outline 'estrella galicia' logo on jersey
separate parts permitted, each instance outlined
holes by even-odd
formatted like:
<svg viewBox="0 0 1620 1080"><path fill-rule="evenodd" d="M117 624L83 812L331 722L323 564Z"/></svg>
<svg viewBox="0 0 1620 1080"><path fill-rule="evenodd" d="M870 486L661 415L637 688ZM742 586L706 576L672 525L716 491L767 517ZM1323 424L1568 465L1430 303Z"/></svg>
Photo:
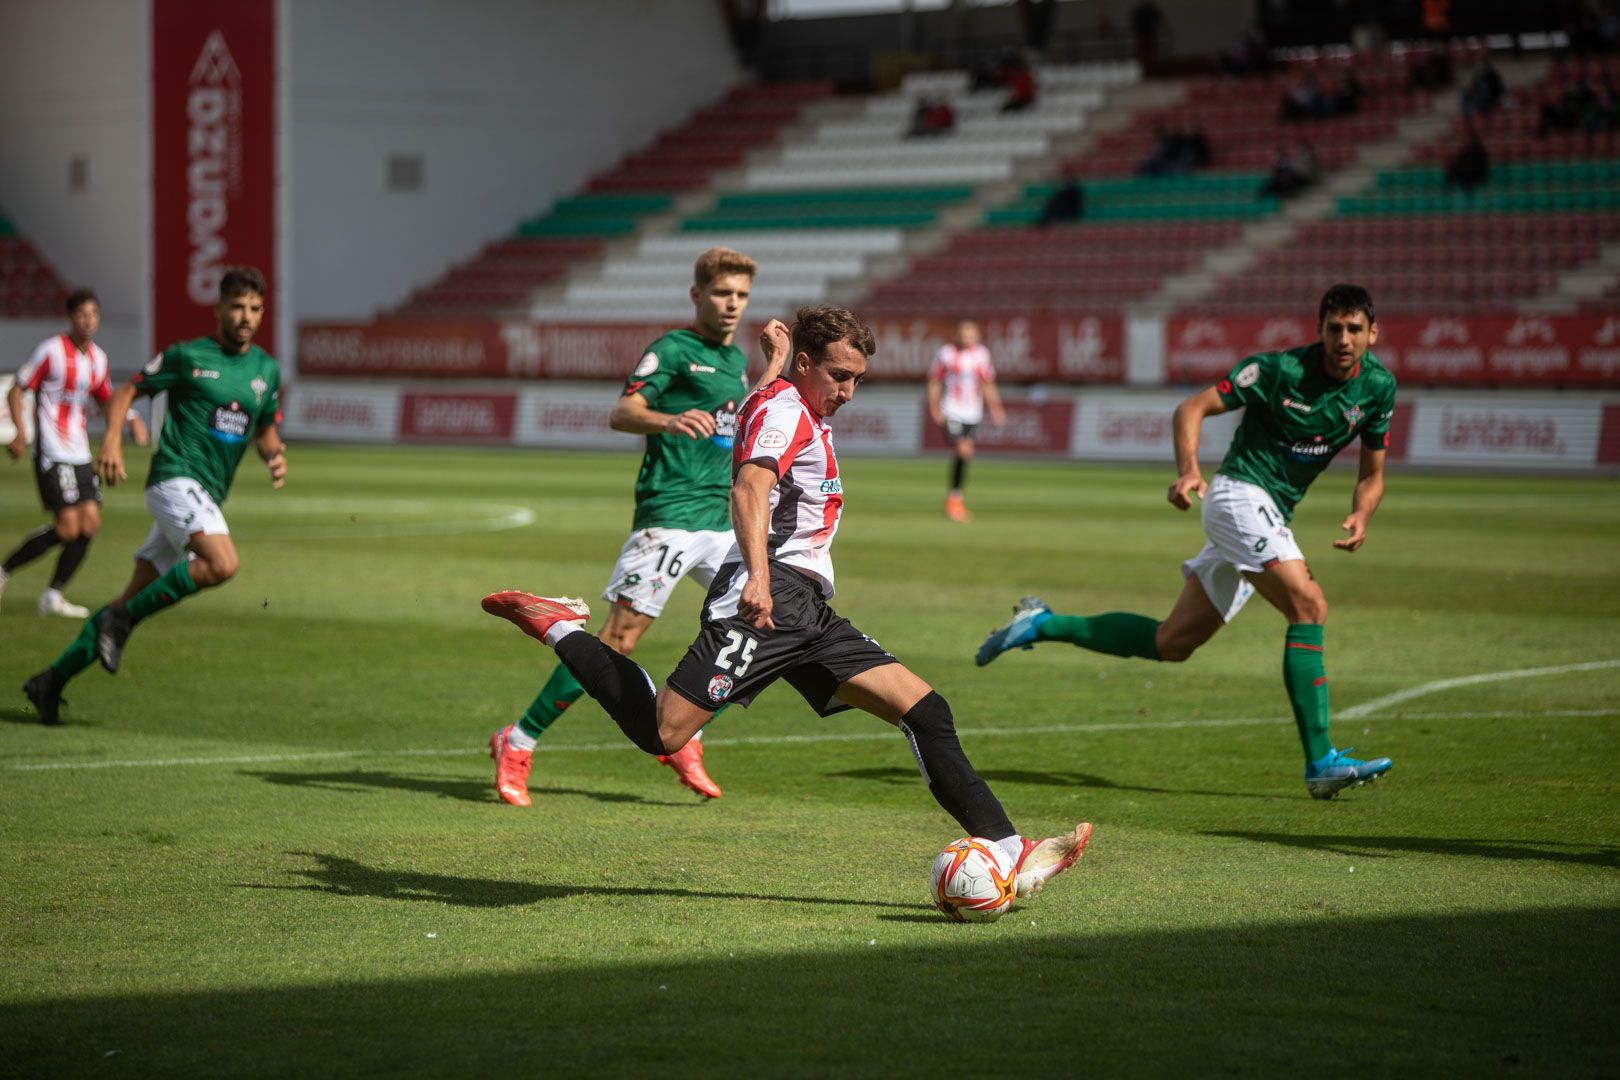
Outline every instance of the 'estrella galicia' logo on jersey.
<svg viewBox="0 0 1620 1080"><path fill-rule="evenodd" d="M842 491L841 480L837 478L833 478L822 481L819 486L820 493L825 494L841 494Z"/></svg>
<svg viewBox="0 0 1620 1080"><path fill-rule="evenodd" d="M1359 421L1363 418L1364 414L1358 403L1345 410L1341 413L1346 420L1348 425L1348 429L1353 430Z"/></svg>
<svg viewBox="0 0 1620 1080"><path fill-rule="evenodd" d="M212 434L223 443L240 443L246 441L249 423L248 415L241 410L239 403L233 401L228 408L222 408L214 410L211 421Z"/></svg>
<svg viewBox="0 0 1620 1080"><path fill-rule="evenodd" d="M1317 436L1311 442L1295 442L1288 447L1288 453L1297 460L1308 460L1319 457L1331 456L1337 452L1337 448L1330 443L1324 442L1321 436Z"/></svg>
<svg viewBox="0 0 1620 1080"><path fill-rule="evenodd" d="M718 703L724 701L734 689L734 682L729 676L722 674L716 674L708 683L707 692L712 702Z"/></svg>
<svg viewBox="0 0 1620 1080"><path fill-rule="evenodd" d="M1305 403L1297 401L1289 397L1282 398L1282 405L1286 408L1308 414L1313 411L1313 407Z"/></svg>

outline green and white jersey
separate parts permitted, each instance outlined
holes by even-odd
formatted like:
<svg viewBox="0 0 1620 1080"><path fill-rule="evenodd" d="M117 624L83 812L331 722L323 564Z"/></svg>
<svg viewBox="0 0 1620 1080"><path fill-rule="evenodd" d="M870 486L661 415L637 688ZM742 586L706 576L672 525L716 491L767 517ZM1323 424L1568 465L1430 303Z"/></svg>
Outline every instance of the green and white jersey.
<svg viewBox="0 0 1620 1080"><path fill-rule="evenodd" d="M1240 362L1215 388L1228 408L1244 408L1244 414L1218 472L1265 489L1288 518L1311 484L1336 454L1359 436L1366 447L1384 449L1394 407L1396 384L1394 376L1369 351L1349 380L1338 383L1323 371L1321 345L1315 344L1286 351L1253 355Z"/></svg>
<svg viewBox="0 0 1620 1080"><path fill-rule="evenodd" d="M710 342L689 328L671 331L651 344L624 387L624 395L641 394L651 408L672 415L696 408L715 416L716 437L697 440L681 434L649 434L635 487L636 506L632 529L662 527L693 531L730 530L731 442L735 432L736 413L747 391L745 353L738 347Z"/></svg>
<svg viewBox="0 0 1620 1080"><path fill-rule="evenodd" d="M161 435L148 475L147 486L181 477L197 480L217 504L223 504L247 445L262 429L279 421L279 369L276 360L254 344L241 354L228 354L214 337L205 337L172 345L132 378L140 397L168 391L167 407Z"/></svg>

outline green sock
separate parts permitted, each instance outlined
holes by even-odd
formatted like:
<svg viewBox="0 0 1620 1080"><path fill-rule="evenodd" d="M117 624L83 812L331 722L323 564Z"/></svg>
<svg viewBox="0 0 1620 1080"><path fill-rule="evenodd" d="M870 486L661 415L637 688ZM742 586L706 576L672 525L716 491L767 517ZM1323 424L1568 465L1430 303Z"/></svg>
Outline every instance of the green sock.
<svg viewBox="0 0 1620 1080"><path fill-rule="evenodd" d="M1334 749L1328 736L1329 720L1329 697L1324 652L1324 627L1319 624L1292 624L1286 632L1283 675L1307 763L1317 761Z"/></svg>
<svg viewBox="0 0 1620 1080"><path fill-rule="evenodd" d="M1154 637L1159 621L1141 615L1126 613L1108 613L1092 617L1052 615L1042 623L1037 632L1039 640L1064 641L1094 651L1122 657L1139 657L1152 660L1159 659Z"/></svg>
<svg viewBox="0 0 1620 1080"><path fill-rule="evenodd" d="M584 694L583 687L564 664L558 663L538 695L517 723L518 728L529 737L538 739L561 714Z"/></svg>
<svg viewBox="0 0 1620 1080"><path fill-rule="evenodd" d="M199 591L191 575L188 561L182 560L131 598L126 605L126 610L135 623Z"/></svg>
<svg viewBox="0 0 1620 1080"><path fill-rule="evenodd" d="M95 662L96 622L105 606L92 614L85 622L76 638L59 657L50 665L65 682Z"/></svg>

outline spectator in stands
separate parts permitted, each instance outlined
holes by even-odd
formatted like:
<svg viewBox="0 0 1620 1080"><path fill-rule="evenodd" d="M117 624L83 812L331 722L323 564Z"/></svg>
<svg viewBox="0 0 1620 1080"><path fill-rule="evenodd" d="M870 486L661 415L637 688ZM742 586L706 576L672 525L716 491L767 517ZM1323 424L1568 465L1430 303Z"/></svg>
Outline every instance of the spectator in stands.
<svg viewBox="0 0 1620 1080"><path fill-rule="evenodd" d="M1366 90L1352 69L1346 69L1338 89L1329 99L1329 115L1338 116L1353 115L1359 111L1360 104Z"/></svg>
<svg viewBox="0 0 1620 1080"><path fill-rule="evenodd" d="M1003 83L1009 93L1000 110L1004 113L1024 110L1034 105L1037 99L1037 86L1033 73L1022 58L1015 58L1016 62L1004 70Z"/></svg>
<svg viewBox="0 0 1620 1080"><path fill-rule="evenodd" d="M1591 86L1583 72L1578 80L1567 85L1561 95L1554 99L1545 100L1541 103L1536 134L1542 138L1553 132L1575 131L1588 125L1590 115L1598 103L1598 96Z"/></svg>
<svg viewBox="0 0 1620 1080"><path fill-rule="evenodd" d="M1488 151L1477 130L1470 125L1468 139L1446 164L1444 186L1448 192L1454 188L1470 194L1488 180L1490 168Z"/></svg>
<svg viewBox="0 0 1620 1080"><path fill-rule="evenodd" d="M1209 139L1202 125L1194 123L1181 137L1180 159L1184 164L1186 172L1209 166L1213 160L1213 150Z"/></svg>
<svg viewBox="0 0 1620 1080"><path fill-rule="evenodd" d="M912 137L936 136L948 133L955 128L955 112L945 99L924 96L918 99L908 133Z"/></svg>
<svg viewBox="0 0 1620 1080"><path fill-rule="evenodd" d="M1236 46L1231 50L1220 54L1220 60L1223 70L1237 78L1268 75L1273 68L1268 41L1261 24L1257 21L1251 21Z"/></svg>
<svg viewBox="0 0 1620 1080"><path fill-rule="evenodd" d="M1282 99L1279 108L1279 119L1283 121L1301 121L1320 118L1329 114L1331 107L1330 99L1323 92L1314 72L1307 70Z"/></svg>
<svg viewBox="0 0 1620 1080"><path fill-rule="evenodd" d="M1149 155L1138 167L1138 175L1148 177L1183 175L1210 164L1213 159L1212 147L1202 127L1197 125L1183 131L1171 131L1161 126L1155 127L1154 146Z"/></svg>
<svg viewBox="0 0 1620 1080"><path fill-rule="evenodd" d="M1265 197L1290 198L1316 183L1319 178L1320 170L1318 159L1309 140L1301 138L1292 150L1285 146L1279 147L1278 155L1268 179L1261 189L1260 194Z"/></svg>
<svg viewBox="0 0 1620 1080"><path fill-rule="evenodd" d="M1501 76L1487 58L1483 58L1473 70L1461 94L1461 109L1464 116L1487 116L1500 105L1505 89Z"/></svg>
<svg viewBox="0 0 1620 1080"><path fill-rule="evenodd" d="M1068 175L1051 192L1036 224L1036 228L1045 228L1054 223L1078 221L1084 217L1085 199L1083 188L1076 177Z"/></svg>
<svg viewBox="0 0 1620 1080"><path fill-rule="evenodd" d="M1165 25L1165 17L1161 8L1151 0L1142 0L1133 7L1129 16L1136 58L1144 68L1149 67L1157 57L1161 38Z"/></svg>
<svg viewBox="0 0 1620 1080"><path fill-rule="evenodd" d="M1411 89L1432 92L1451 85L1454 81L1454 71L1451 56L1444 47L1433 49L1412 65L1408 71L1408 85Z"/></svg>

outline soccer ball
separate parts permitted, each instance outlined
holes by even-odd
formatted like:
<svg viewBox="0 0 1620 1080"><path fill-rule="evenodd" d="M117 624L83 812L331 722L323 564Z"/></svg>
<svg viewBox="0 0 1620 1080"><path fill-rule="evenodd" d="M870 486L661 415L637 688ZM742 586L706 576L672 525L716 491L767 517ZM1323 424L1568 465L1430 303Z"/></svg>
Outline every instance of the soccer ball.
<svg viewBox="0 0 1620 1080"><path fill-rule="evenodd" d="M953 921L991 922L999 918L1008 911L1015 896L1015 864L1003 848L995 842L976 837L964 837L946 846L933 861L931 872L931 900L940 911Z"/></svg>

